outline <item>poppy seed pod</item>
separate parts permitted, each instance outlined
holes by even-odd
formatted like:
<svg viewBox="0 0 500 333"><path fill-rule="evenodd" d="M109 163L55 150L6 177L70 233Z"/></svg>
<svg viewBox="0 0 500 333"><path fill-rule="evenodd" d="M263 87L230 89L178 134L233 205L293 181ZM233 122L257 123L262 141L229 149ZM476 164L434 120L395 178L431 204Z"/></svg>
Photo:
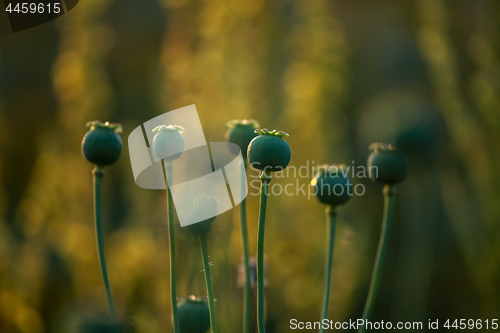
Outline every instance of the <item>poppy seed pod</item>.
<svg viewBox="0 0 500 333"><path fill-rule="evenodd" d="M82 154L87 160L96 165L102 167L111 165L117 162L120 156L122 147L122 141L120 135L117 133L122 133L122 126L119 124L106 122L105 124L98 121L91 121L86 124L90 129L85 135L82 141Z"/></svg>
<svg viewBox="0 0 500 333"><path fill-rule="evenodd" d="M180 126L174 125L162 125L154 128L152 132L157 132L156 133L153 139L153 150L158 158L164 160L171 161L176 159L180 157L184 149L184 139L181 134L184 132L184 128Z"/></svg>
<svg viewBox="0 0 500 333"><path fill-rule="evenodd" d="M248 159L253 168L270 172L281 171L287 167L291 158L291 150L289 144L282 138L290 136L287 133L275 130L271 131L264 129L259 129L254 131L259 134L261 134L251 141L248 148Z"/></svg>
<svg viewBox="0 0 500 333"><path fill-rule="evenodd" d="M352 183L351 179L345 170L345 165L341 164L337 165L325 165L327 164L318 166L318 172L312 180L311 185L315 187L315 194L317 198L321 203L333 206L343 205L349 201L352 195Z"/></svg>
<svg viewBox="0 0 500 333"><path fill-rule="evenodd" d="M367 165L371 180L380 182L386 184L394 184L403 181L408 175L410 166L408 159L401 151L390 145L382 143L373 143L369 148L373 152L369 155Z"/></svg>
<svg viewBox="0 0 500 333"><path fill-rule="evenodd" d="M177 302L180 328L180 333L205 333L210 327L210 313L206 298L192 296L180 298L178 304Z"/></svg>
<svg viewBox="0 0 500 333"><path fill-rule="evenodd" d="M247 159L247 150L250 142L258 135L255 131L256 128L260 127L260 125L257 121L244 119L245 120L232 120L227 122L226 124L229 128L226 132L225 137L226 141L236 144L240 147L242 154L243 158Z"/></svg>
<svg viewBox="0 0 500 333"><path fill-rule="evenodd" d="M187 226L188 230L192 233L197 234L205 234L209 232L211 228L212 223L215 219L217 214L217 209L219 202L215 197L211 196L200 195L195 198L193 205L193 217L202 216L213 216L205 220Z"/></svg>
<svg viewBox="0 0 500 333"><path fill-rule="evenodd" d="M135 328L129 323L125 323L115 324L107 323L103 321L89 321L81 324L81 325L78 331L80 333L107 333L111 332L120 333L135 333Z"/></svg>

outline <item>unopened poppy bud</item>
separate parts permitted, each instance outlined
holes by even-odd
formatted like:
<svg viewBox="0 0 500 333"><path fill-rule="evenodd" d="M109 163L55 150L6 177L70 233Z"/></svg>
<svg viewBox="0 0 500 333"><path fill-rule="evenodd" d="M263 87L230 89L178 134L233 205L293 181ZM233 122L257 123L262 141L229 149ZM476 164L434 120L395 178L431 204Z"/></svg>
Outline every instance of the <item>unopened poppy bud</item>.
<svg viewBox="0 0 500 333"><path fill-rule="evenodd" d="M153 139L153 145L152 143L153 150L159 159L172 161L180 157L184 149L184 139L181 134L184 132L184 128L180 126L174 125L160 125L152 130L156 133Z"/></svg>
<svg viewBox="0 0 500 333"><path fill-rule="evenodd" d="M178 298L177 308L180 328L180 333L205 333L210 327L210 313L207 299L200 297L190 296L188 297Z"/></svg>
<svg viewBox="0 0 500 333"><path fill-rule="evenodd" d="M242 154L243 158L247 159L247 153L248 147L251 141L259 135L255 131L256 128L260 127L260 124L254 120L250 120L244 119L242 120L232 120L227 122L226 124L229 128L225 135L225 139L229 142L236 144L240 147Z"/></svg>
<svg viewBox="0 0 500 333"><path fill-rule="evenodd" d="M86 321L80 325L78 332L81 333L111 333L109 332L118 333L135 333L135 328L129 323L125 323L115 324L109 323L102 321Z"/></svg>
<svg viewBox="0 0 500 333"><path fill-rule="evenodd" d="M342 205L348 202L352 195L352 182L343 164L335 165L322 165L318 166L318 172L312 180L311 185L315 187L315 193L317 198L321 203L336 206Z"/></svg>
<svg viewBox="0 0 500 333"><path fill-rule="evenodd" d="M408 176L410 165L407 157L398 149L390 145L382 143L373 143L369 148L373 152L369 155L367 164L371 179L385 184L394 184L403 181Z"/></svg>
<svg viewBox="0 0 500 333"><path fill-rule="evenodd" d="M85 135L82 141L82 155L90 162L101 167L111 165L117 162L120 156L122 148L122 141L119 133L123 132L120 124L106 122L104 123L97 121L93 121L86 124L90 129Z"/></svg>
<svg viewBox="0 0 500 333"><path fill-rule="evenodd" d="M254 131L259 134L261 134L251 141L248 148L248 159L252 167L261 170L265 170L269 172L281 171L287 167L291 158L291 150L289 144L282 138L290 136L287 133L275 130L271 131L264 129L259 129Z"/></svg>
<svg viewBox="0 0 500 333"><path fill-rule="evenodd" d="M213 196L200 195L195 198L193 205L193 216L213 216L205 220L187 226L188 230L193 233L198 234L205 234L209 232L211 228L212 224L216 217L219 201Z"/></svg>

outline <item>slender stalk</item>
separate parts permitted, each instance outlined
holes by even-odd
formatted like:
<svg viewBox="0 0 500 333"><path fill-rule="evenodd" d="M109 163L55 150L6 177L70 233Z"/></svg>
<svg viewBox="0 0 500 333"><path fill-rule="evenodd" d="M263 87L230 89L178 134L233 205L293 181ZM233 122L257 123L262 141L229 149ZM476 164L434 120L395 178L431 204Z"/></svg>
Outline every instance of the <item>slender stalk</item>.
<svg viewBox="0 0 500 333"><path fill-rule="evenodd" d="M171 303L173 319L174 333L180 333L178 316L177 311L176 282L176 267L175 244L174 217L173 211L174 207L171 192L169 188L168 183L172 181L173 166L171 161L166 161L162 160L162 164L164 173L167 195L168 224L170 264L170 285Z"/></svg>
<svg viewBox="0 0 500 333"><path fill-rule="evenodd" d="M372 274L368 296L363 313L363 318L365 322L370 319L376 299L378 294L381 275L386 256L388 245L388 240L391 227L395 200L396 190L393 185L386 184L383 191L384 197L384 211L380 237L374 266ZM363 325L359 332L362 333L366 332L366 325Z"/></svg>
<svg viewBox="0 0 500 333"><path fill-rule="evenodd" d="M264 283L264 246L265 224L265 220L267 204L268 191L269 183L271 179L270 173L264 170L261 176L260 210L259 213L258 235L257 254L257 317L259 333L265 333L265 306Z"/></svg>
<svg viewBox="0 0 500 333"><path fill-rule="evenodd" d="M94 214L96 230L96 235L98 255L106 293L107 304L108 306L111 323L116 325L116 316L113 299L107 269L105 256L104 241L102 221L102 185L104 174L104 168L102 167L96 166L93 171L94 195Z"/></svg>
<svg viewBox="0 0 500 333"><path fill-rule="evenodd" d="M244 295L243 300L244 304L243 309L243 333L250 333L251 325L250 321L251 313L251 278L249 262L250 253L248 235L247 225L246 202L245 197L240 204L240 212L241 234L242 242L243 262L245 274L244 291ZM244 186L246 186L246 175L243 175L242 180ZM246 171L247 165L247 161L248 160L244 159L244 166Z"/></svg>
<svg viewBox="0 0 500 333"><path fill-rule="evenodd" d="M335 206L328 206L325 212L327 219L327 236L326 245L325 268L325 274L323 302L321 314L321 320L328 319L328 312L330 292L331 280L331 274L333 257L334 243L337 211ZM320 332L326 332L326 328L321 327Z"/></svg>
<svg viewBox="0 0 500 333"><path fill-rule="evenodd" d="M203 262L207 291L209 303L210 320L211 330L212 333L216 333L217 331L216 321L215 306L215 302L212 283L212 280L210 272L210 263L208 258L208 254L206 238L206 233L200 233L199 236L200 243Z"/></svg>

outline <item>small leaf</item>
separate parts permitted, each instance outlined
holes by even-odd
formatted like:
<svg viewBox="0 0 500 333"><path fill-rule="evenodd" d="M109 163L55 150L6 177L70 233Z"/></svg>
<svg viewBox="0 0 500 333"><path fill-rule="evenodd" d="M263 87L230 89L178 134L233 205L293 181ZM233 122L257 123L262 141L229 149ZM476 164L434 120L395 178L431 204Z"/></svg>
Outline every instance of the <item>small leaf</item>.
<svg viewBox="0 0 500 333"><path fill-rule="evenodd" d="M281 131L275 130L271 131L266 128L262 129L258 129L253 132L260 134L261 135L272 135L280 137L288 137L289 135L289 134L283 131Z"/></svg>
<svg viewBox="0 0 500 333"><path fill-rule="evenodd" d="M97 120L93 121L90 121L86 123L86 126L91 128L91 130L95 129L96 128L101 128L112 129L117 133L122 133L123 129L121 124L117 123L111 123L107 122L103 123Z"/></svg>
<svg viewBox="0 0 500 333"><path fill-rule="evenodd" d="M184 132L184 128L182 126L176 125L159 125L152 130L153 133L158 132L165 130L173 130L179 132L177 133L182 133Z"/></svg>

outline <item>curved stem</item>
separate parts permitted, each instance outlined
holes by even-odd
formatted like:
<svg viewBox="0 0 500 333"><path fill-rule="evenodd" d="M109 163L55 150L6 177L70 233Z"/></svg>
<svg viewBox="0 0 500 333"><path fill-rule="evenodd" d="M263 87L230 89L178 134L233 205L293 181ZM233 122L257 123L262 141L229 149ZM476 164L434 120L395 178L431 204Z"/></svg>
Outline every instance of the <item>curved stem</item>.
<svg viewBox="0 0 500 333"><path fill-rule="evenodd" d="M96 166L92 173L93 173L94 192L94 215L96 230L96 235L98 255L106 293L107 304L108 306L111 323L116 325L116 315L114 305L107 269L105 256L104 241L102 221L102 184L104 173L104 168L102 167Z"/></svg>
<svg viewBox="0 0 500 333"><path fill-rule="evenodd" d="M249 262L250 253L248 235L247 225L246 202L245 197L240 204L240 212L241 234L242 242L243 262L245 275L244 290L243 300L244 304L243 309L243 333L250 333L251 325L250 321L251 313L251 278ZM243 185L246 186L246 175L244 174L242 178ZM247 165L247 161L248 160L244 159L244 166L246 171Z"/></svg>
<svg viewBox="0 0 500 333"><path fill-rule="evenodd" d="M208 254L206 238L206 233L200 233L199 236L200 243L203 262L206 283L209 305L210 318L211 332L216 333L217 331L216 323L215 306L215 301L213 291L212 281L210 271L210 263L208 258Z"/></svg>
<svg viewBox="0 0 500 333"><path fill-rule="evenodd" d="M175 242L174 219L173 209L174 209L173 201L170 189L169 188L168 183L172 181L173 166L171 161L162 161L164 173L167 195L168 224L170 264L170 285L171 303L173 319L174 333L179 333L180 331L177 310L176 283L176 269Z"/></svg>
<svg viewBox="0 0 500 333"><path fill-rule="evenodd" d="M359 331L361 333L366 332L366 322L370 319L378 293L382 269L385 261L388 244L388 240L391 227L395 200L396 190L393 185L386 184L383 191L384 195L384 212L379 243L377 251L376 258L372 274L368 296L363 313L363 318L365 323Z"/></svg>
<svg viewBox="0 0 500 333"><path fill-rule="evenodd" d="M263 171L261 178L260 209L259 214L258 233L257 256L257 317L259 333L265 333L265 313L264 278L264 246L265 224L265 220L267 204L268 189L271 178L269 172Z"/></svg>
<svg viewBox="0 0 500 333"><path fill-rule="evenodd" d="M336 222L336 218L337 214L335 206L328 206L325 212L327 217L327 234L326 247L324 289L323 302L321 314L321 320L328 319L328 312L330 291L331 279L331 274L333 257L334 243ZM324 332L327 330L321 325L320 332Z"/></svg>

